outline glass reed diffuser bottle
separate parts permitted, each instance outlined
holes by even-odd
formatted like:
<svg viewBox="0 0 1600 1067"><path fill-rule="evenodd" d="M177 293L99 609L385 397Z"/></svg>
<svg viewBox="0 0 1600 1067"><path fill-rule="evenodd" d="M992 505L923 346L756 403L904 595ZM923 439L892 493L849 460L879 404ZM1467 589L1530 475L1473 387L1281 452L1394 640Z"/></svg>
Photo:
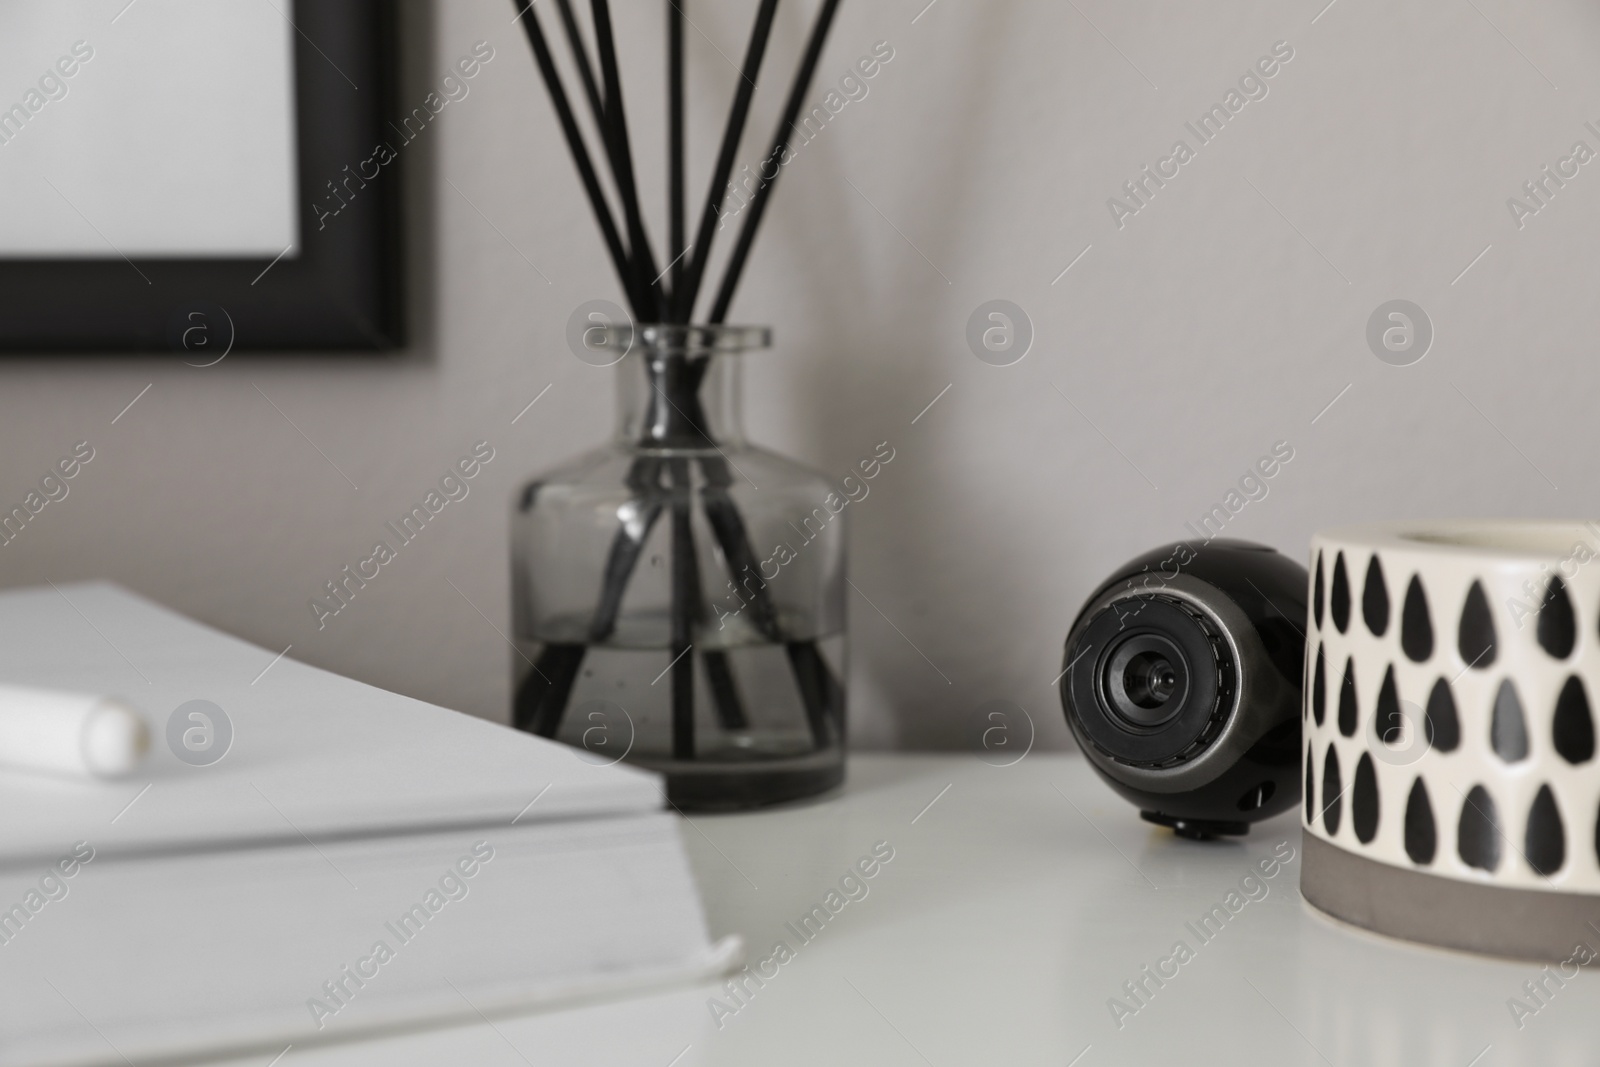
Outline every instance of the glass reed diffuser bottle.
<svg viewBox="0 0 1600 1067"><path fill-rule="evenodd" d="M513 521L513 606L516 643L514 725L582 747L584 757L607 762L622 758L665 773L669 800L683 808L743 808L816 794L842 781L845 731L845 515L825 503L836 491L822 475L747 442L741 422L740 367L745 353L770 346L770 330L735 326L646 325L596 328L598 345L617 358L619 419L613 441L529 482L519 495Z"/></svg>

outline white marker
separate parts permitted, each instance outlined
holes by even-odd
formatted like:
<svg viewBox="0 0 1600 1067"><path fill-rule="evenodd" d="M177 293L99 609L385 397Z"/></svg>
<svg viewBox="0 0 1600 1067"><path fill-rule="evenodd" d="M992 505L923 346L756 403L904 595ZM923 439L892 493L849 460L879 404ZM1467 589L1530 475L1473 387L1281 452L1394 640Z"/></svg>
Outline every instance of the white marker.
<svg viewBox="0 0 1600 1067"><path fill-rule="evenodd" d="M149 730L143 718L130 706L118 699L101 695L0 685L0 765L10 768L44 771L86 777L113 777L128 773L142 760L149 747Z"/></svg>

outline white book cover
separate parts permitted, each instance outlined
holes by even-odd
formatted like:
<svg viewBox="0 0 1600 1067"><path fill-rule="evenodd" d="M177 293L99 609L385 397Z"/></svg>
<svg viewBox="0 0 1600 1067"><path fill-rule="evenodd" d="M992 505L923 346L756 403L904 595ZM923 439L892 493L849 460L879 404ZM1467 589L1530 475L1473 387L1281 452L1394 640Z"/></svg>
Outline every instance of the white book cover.
<svg viewBox="0 0 1600 1067"><path fill-rule="evenodd" d="M602 766L563 746L338 677L233 639L110 585L72 585L0 594L0 682L118 694L150 713L154 750L132 777L109 782L0 771L0 1065L153 1063L281 1050L560 1005L703 978L726 969L738 945L712 946L673 815L664 812L657 777L622 765ZM211 705L220 759L168 744L165 719L199 699Z"/></svg>
<svg viewBox="0 0 1600 1067"><path fill-rule="evenodd" d="M133 775L110 782L0 772L0 867L53 861L71 842L88 838L102 855L202 846L212 842L299 840L339 835L497 825L660 809L665 804L657 776L622 764L607 765L582 751L335 675L220 633L110 584L75 584L0 593L0 683L120 696L147 713L152 732L151 754ZM215 747L193 752L184 746L196 740Z"/></svg>

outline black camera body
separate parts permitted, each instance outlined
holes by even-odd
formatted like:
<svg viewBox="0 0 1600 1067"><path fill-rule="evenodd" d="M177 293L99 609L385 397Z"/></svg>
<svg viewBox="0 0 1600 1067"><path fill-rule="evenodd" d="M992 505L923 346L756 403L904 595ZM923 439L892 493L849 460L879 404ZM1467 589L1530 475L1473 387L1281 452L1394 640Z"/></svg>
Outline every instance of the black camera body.
<svg viewBox="0 0 1600 1067"><path fill-rule="evenodd" d="M1247 833L1248 824L1281 813L1298 803L1307 577L1306 568L1267 547L1234 539L1172 543L1141 555L1120 568L1090 596L1067 636L1060 688L1067 721L1086 758L1115 791L1140 808L1145 819L1196 839Z"/></svg>

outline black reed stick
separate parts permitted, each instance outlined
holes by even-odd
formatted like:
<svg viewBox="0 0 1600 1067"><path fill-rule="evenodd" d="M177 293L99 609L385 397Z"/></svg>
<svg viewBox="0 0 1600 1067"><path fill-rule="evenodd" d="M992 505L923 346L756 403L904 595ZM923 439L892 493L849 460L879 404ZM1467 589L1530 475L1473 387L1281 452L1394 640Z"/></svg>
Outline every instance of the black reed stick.
<svg viewBox="0 0 1600 1067"><path fill-rule="evenodd" d="M743 711L742 699L739 693L726 652L714 650L704 652L703 660L719 723L724 730L732 731L748 729L749 723Z"/></svg>
<svg viewBox="0 0 1600 1067"><path fill-rule="evenodd" d="M841 746L843 742L843 703L842 690L814 642L808 641L787 642L786 650L801 696L810 730L817 748L824 748L830 729L837 731Z"/></svg>
<svg viewBox="0 0 1600 1067"><path fill-rule="evenodd" d="M707 482L702 491L702 506L731 571L750 602L753 625L772 643L784 643L816 748L826 748L830 720L843 740L843 691L813 640L792 640L786 636L741 515L731 495L732 478L727 460L719 453L698 457ZM678 375L663 375L663 381L682 400L681 406L657 382L655 403L669 403L706 446L713 442L698 391L707 357L701 357L699 368L692 361L677 368ZM697 570L689 616L697 619L700 611ZM734 716L718 713L725 726ZM686 461L674 460L685 465L684 484L688 485ZM678 602L674 594L673 608L676 613Z"/></svg>
<svg viewBox="0 0 1600 1067"><path fill-rule="evenodd" d="M513 710L513 727L547 737L554 737L565 710L587 647L583 644L553 642L547 644L516 693Z"/></svg>
<svg viewBox="0 0 1600 1067"><path fill-rule="evenodd" d="M665 505L659 486L661 462L642 457L633 463L626 483L642 503L637 533L620 525L608 552L599 600L589 626L589 641L604 641L613 633L628 583L649 536ZM548 737L555 736L585 653L584 645L548 645L519 690L515 710L516 724ZM626 135L619 146L613 114L603 101L570 0L557 0L557 8L595 121L629 219L630 241L638 251L643 228L637 212L637 198L630 203L626 181L633 176L626 155ZM530 23L527 34L566 132L580 171L591 170L565 96L541 30L527 0L517 0L518 13ZM617 267L636 318L657 315L636 254L629 254ZM622 247L608 209L601 223L616 262ZM596 30L610 46L610 20ZM614 115L621 117L621 94L618 90Z"/></svg>
<svg viewBox="0 0 1600 1067"><path fill-rule="evenodd" d="M623 205L636 279L647 299L646 309L635 314L647 315L654 321L662 321L665 310L657 270L645 231L636 189L615 45L607 0L592 0L596 42L604 88L605 109L613 163L613 173Z"/></svg>
<svg viewBox="0 0 1600 1067"><path fill-rule="evenodd" d="M672 487L672 546L670 664L672 695L672 738L674 759L693 760L695 753L694 720L694 663L691 651L700 588L697 561L693 545L690 481L688 463L683 459L671 459L669 465Z"/></svg>
<svg viewBox="0 0 1600 1067"><path fill-rule="evenodd" d="M627 524L620 525L609 550L602 582L601 597L590 626L589 640L596 643L605 641L614 631L623 596L652 530L663 512L668 499L658 483L663 460L651 457L640 457L634 463L626 482L642 505L634 529ZM746 730L749 726L725 651L705 650L703 658L719 724L726 730ZM692 618L699 619L702 613L698 578L693 588ZM558 713L554 726L560 726Z"/></svg>
<svg viewBox="0 0 1600 1067"><path fill-rule="evenodd" d="M840 0L825 0L817 16L800 65L796 73L784 111L773 139L773 147L766 159L773 161L777 169L769 179L758 173L761 181L753 195L735 247L729 259L708 322L715 324L724 322L772 190L782 172L782 156L788 149L790 134L802 108Z"/></svg>
<svg viewBox="0 0 1600 1067"><path fill-rule="evenodd" d="M605 107L584 42L571 5L571 0L556 0L559 12L573 57L574 63L584 87L595 123L604 136L604 121Z"/></svg>
<svg viewBox="0 0 1600 1067"><path fill-rule="evenodd" d="M646 314L645 294L634 285L635 275L603 194L543 33L529 0L513 0L559 121L614 266L637 316Z"/></svg>
<svg viewBox="0 0 1600 1067"><path fill-rule="evenodd" d="M622 199L626 224L629 228L630 259L635 275L634 284L648 293L659 304L661 299L653 278L654 268L649 264L648 243L643 239L642 216L639 211L628 149L625 121L619 133L607 100L603 99L570 0L556 0L574 63L582 81L596 127L599 132L619 195Z"/></svg>
<svg viewBox="0 0 1600 1067"><path fill-rule="evenodd" d="M624 595L651 533L669 502L670 493L659 484L664 461L658 457L640 456L632 464L626 482L640 506L635 522L619 525L609 550L602 578L600 598L586 635L590 643L603 643L614 633ZM543 736L554 736L559 729L585 646L574 644L552 644L544 651L518 694L516 722L537 723ZM725 651L706 650L703 659L719 725L726 730L746 730L749 724ZM698 619L703 615L697 582L691 616Z"/></svg>
<svg viewBox="0 0 1600 1067"><path fill-rule="evenodd" d="M669 252L673 257L671 268L671 289L674 294L681 291L684 272L686 218L685 107L684 28L685 14L680 5L689 0L667 0L669 89L668 96L668 170Z"/></svg>
<svg viewBox="0 0 1600 1067"><path fill-rule="evenodd" d="M762 0L752 31L732 109L730 113L693 247L693 257L681 290L673 292L675 321L688 322L692 320L694 303L707 265L722 203L746 120L776 10L777 0Z"/></svg>
<svg viewBox="0 0 1600 1067"><path fill-rule="evenodd" d="M741 601L748 600L753 626L771 643L785 643L815 746L820 750L827 745L829 720L835 722L842 738L842 690L812 640L792 641L785 636L774 603L760 570L759 558L753 550L742 517L730 494L732 480L725 460L718 454L699 459L708 482L702 493L707 518L726 559Z"/></svg>

